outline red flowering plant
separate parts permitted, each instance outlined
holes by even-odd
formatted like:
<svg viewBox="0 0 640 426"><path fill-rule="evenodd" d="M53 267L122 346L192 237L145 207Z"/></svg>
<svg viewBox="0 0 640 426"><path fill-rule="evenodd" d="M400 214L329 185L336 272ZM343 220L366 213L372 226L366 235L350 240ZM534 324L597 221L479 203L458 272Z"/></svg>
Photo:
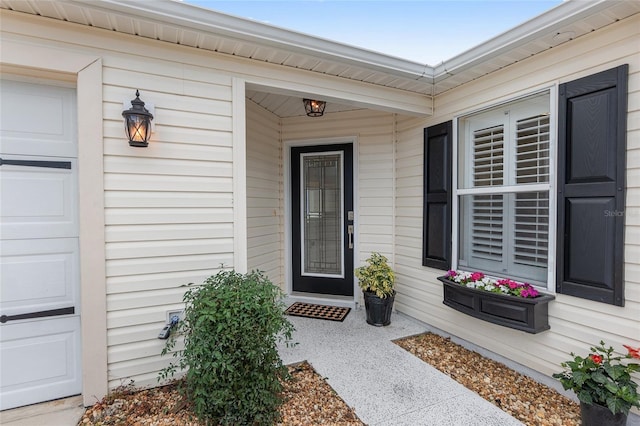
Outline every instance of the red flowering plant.
<svg viewBox="0 0 640 426"><path fill-rule="evenodd" d="M527 298L534 298L539 296L539 292L530 284L517 282L510 279L498 279L487 277L481 272L469 272L465 271L449 270L445 277L454 282L463 286L496 293L505 294L518 297Z"/></svg>
<svg viewBox="0 0 640 426"><path fill-rule="evenodd" d="M577 396L580 402L591 405L595 404L607 407L614 415L621 412L627 415L631 407L640 407L639 396L637 392L637 384L632 379L631 374L640 370L640 364L621 361L633 358L640 359L640 348L634 348L630 346L624 345L628 352L626 357L615 355L613 347L606 348L602 340L599 346L591 347L591 353L586 358L570 353L574 360L561 363L565 371L553 374L554 378L559 379L565 390L571 389Z"/></svg>

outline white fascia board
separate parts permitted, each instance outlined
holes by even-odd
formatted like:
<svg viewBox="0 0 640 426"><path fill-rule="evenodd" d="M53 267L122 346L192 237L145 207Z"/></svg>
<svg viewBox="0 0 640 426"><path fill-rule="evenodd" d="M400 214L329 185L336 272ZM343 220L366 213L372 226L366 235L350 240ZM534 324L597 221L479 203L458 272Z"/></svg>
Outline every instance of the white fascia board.
<svg viewBox="0 0 640 426"><path fill-rule="evenodd" d="M434 68L434 82L438 82L483 62L487 62L491 59L550 33L550 32L564 27L612 6L611 0L569 0L538 16L450 59L445 61Z"/></svg>
<svg viewBox="0 0 640 426"><path fill-rule="evenodd" d="M205 32L259 45L280 48L286 51L309 55L369 69L373 69L400 77L417 80L425 78L430 82L433 68L419 63L368 50L286 29L172 0L156 0L152 1L138 0L57 0L83 8L98 9L105 13L118 13L130 18L138 18L167 25Z"/></svg>
<svg viewBox="0 0 640 426"><path fill-rule="evenodd" d="M128 18L144 20L158 24L205 33L255 45L276 48L287 52L300 54L385 73L389 75L433 84L492 59L564 27L615 5L612 0L568 0L548 11L434 67L424 64L329 40L196 6L173 0L56 0L76 7L99 10L107 14L116 13Z"/></svg>

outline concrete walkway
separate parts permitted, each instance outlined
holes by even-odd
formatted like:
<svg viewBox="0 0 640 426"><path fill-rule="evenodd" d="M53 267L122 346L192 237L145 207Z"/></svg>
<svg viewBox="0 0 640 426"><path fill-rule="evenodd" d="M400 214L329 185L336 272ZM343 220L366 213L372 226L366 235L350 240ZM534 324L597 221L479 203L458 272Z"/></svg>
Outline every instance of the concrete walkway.
<svg viewBox="0 0 640 426"><path fill-rule="evenodd" d="M482 426L489 425L498 426L523 425L520 422L421 360L394 344L392 340L429 331L426 325L405 315L393 313L391 325L384 327L374 327L366 324L364 308L350 311L344 322L337 322L294 317L288 317L296 328L294 339L299 344L292 348L280 347L280 353L285 365L307 360L321 376L327 378L328 382L346 403L354 409L361 420L370 426L447 426ZM75 426L84 412L80 396L0 412L0 424L4 426ZM626 426L640 426L640 416L631 414Z"/></svg>
<svg viewBox="0 0 640 426"><path fill-rule="evenodd" d="M501 426L522 425L519 421L421 360L394 344L391 340L425 332L426 328L418 322L402 314L393 314L391 324L386 327L376 327L366 324L364 309L350 311L344 322L337 322L296 317L289 317L296 328L293 341L300 343L294 348L280 347L280 353L285 364L307 360L321 376L326 377L328 382L346 403L354 409L361 420L370 426L472 425L476 426L489 425Z"/></svg>

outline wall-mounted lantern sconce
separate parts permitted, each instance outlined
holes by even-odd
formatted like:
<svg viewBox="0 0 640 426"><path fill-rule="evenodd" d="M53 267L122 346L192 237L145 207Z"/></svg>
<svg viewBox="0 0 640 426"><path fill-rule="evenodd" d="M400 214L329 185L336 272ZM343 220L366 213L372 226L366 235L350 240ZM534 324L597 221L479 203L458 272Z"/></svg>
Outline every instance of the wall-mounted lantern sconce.
<svg viewBox="0 0 640 426"><path fill-rule="evenodd" d="M125 128L129 141L129 145L135 147L147 147L151 132L151 120L153 120L153 115L144 107L145 103L139 98L139 91L136 89L136 98L131 101L131 108L122 112L122 115L125 119Z"/></svg>
<svg viewBox="0 0 640 426"><path fill-rule="evenodd" d="M305 107L306 115L312 117L318 117L323 116L326 105L325 101L314 100L308 99L303 99L304 107Z"/></svg>

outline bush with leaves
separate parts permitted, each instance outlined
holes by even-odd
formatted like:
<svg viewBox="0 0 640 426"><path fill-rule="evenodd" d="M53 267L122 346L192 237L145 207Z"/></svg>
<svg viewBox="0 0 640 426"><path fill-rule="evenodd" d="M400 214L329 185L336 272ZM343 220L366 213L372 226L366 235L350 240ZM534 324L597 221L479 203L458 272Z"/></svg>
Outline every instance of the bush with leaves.
<svg viewBox="0 0 640 426"><path fill-rule="evenodd" d="M280 395L282 388L281 380L287 377L287 370L277 352L277 343L281 341L289 344L294 328L285 316L281 290L258 271L244 275L231 271L222 271L207 279L202 285L191 288L184 294L185 310L185 320L179 323L177 332L173 333L162 352L164 356L175 348L176 335L184 334L184 350L172 352L177 359L161 372L158 380L165 380L179 371L186 370L183 390L198 418L207 423L226 425L270 425L278 421L278 408L282 402Z"/></svg>

